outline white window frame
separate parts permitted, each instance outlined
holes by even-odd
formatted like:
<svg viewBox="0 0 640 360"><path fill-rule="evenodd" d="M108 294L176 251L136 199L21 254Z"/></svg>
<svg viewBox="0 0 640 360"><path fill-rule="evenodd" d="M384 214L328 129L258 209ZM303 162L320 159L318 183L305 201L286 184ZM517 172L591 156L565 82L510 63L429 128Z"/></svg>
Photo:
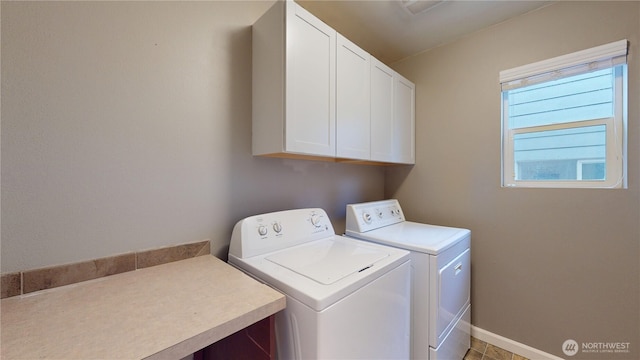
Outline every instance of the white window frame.
<svg viewBox="0 0 640 360"><path fill-rule="evenodd" d="M627 188L626 174L627 92L626 59L628 40L621 40L616 42L500 72L500 81L502 88L502 186L513 188L523 187L548 188ZM548 81L589 71L603 68L614 68L614 117L557 124L510 129L508 122L508 112L509 108L507 90ZM606 180L575 180L516 180L516 165L514 161L514 136L518 134L583 127L604 124L606 128Z"/></svg>
<svg viewBox="0 0 640 360"><path fill-rule="evenodd" d="M583 165L588 164L597 164L606 163L602 160L594 159L586 159L584 160L578 160L576 166L577 166L576 170L577 178L578 180L582 180L583 176Z"/></svg>

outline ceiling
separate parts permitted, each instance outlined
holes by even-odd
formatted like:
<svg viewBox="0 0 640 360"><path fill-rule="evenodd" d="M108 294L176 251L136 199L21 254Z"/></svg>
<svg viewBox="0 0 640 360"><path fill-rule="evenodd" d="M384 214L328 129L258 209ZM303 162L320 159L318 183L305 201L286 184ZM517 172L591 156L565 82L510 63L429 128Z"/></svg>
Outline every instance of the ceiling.
<svg viewBox="0 0 640 360"><path fill-rule="evenodd" d="M496 1L470 0L448 0L444 1L416 0L296 0L299 4L353 42L383 62L389 64L424 51L453 41L473 32L547 5L553 1L500 0ZM411 6L424 7L435 5L421 13L411 14L401 3L415 3Z"/></svg>

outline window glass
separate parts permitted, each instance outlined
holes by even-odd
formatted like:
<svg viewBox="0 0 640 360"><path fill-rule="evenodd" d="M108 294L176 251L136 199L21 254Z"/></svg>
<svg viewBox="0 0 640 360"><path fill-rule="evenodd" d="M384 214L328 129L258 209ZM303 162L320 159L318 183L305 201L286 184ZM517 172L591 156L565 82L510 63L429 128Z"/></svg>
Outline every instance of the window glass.
<svg viewBox="0 0 640 360"><path fill-rule="evenodd" d="M593 166L588 167L593 164L600 164L602 168L606 159L606 125L594 125L596 126L577 127L568 129L527 132L515 134L513 142L514 156L514 164L516 171L516 180L604 180L604 176L600 177L593 175L585 176L585 165L589 174L594 174ZM578 173L578 164L582 165L580 177Z"/></svg>
<svg viewBox="0 0 640 360"><path fill-rule="evenodd" d="M507 92L509 108L509 127L512 129L601 118L613 116L613 83L614 77L613 68L593 72L569 77L534 85L514 89Z"/></svg>

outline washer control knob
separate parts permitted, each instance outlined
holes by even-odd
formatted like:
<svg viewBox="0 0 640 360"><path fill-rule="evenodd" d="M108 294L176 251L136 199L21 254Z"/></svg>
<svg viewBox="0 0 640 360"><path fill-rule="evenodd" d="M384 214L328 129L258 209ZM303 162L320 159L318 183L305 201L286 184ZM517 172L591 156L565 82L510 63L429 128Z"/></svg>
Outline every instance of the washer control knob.
<svg viewBox="0 0 640 360"><path fill-rule="evenodd" d="M364 219L365 223L370 224L372 221L372 217L370 213L366 212L364 212L363 215L363 221Z"/></svg>
<svg viewBox="0 0 640 360"><path fill-rule="evenodd" d="M279 222L275 222L274 224L273 222L273 229L276 233L280 233L282 230L282 226Z"/></svg>
<svg viewBox="0 0 640 360"><path fill-rule="evenodd" d="M258 228L258 231L259 235L264 236L267 234L268 230L266 226L262 225L261 224Z"/></svg>
<svg viewBox="0 0 640 360"><path fill-rule="evenodd" d="M320 227L321 223L320 225L321 218L316 214L312 214L310 220L313 226L314 225L316 227Z"/></svg>

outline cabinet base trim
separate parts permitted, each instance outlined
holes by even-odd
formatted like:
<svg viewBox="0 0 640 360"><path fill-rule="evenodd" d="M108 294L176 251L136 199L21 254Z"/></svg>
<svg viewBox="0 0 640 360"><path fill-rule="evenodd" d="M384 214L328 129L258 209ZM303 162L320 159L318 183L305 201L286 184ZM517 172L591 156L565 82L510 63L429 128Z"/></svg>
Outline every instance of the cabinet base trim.
<svg viewBox="0 0 640 360"><path fill-rule="evenodd" d="M340 158L322 156L310 155L291 153L275 153L254 155L254 156L261 157L279 158L288 159L295 159L317 161L352 164L363 165L386 166L400 165L404 165L413 166L414 164L393 163L387 162L376 161L368 160L363 160Z"/></svg>

